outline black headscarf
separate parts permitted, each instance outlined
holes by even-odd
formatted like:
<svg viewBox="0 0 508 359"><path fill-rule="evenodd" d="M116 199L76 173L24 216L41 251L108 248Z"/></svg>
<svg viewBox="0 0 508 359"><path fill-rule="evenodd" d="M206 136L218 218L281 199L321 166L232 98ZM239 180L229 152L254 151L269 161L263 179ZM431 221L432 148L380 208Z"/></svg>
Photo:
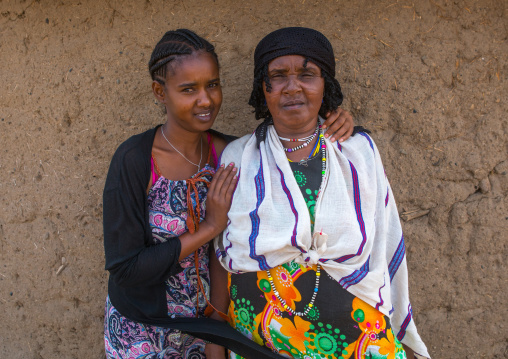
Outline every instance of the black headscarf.
<svg viewBox="0 0 508 359"><path fill-rule="evenodd" d="M317 65L331 77L334 78L335 74L335 60L332 46L328 39L320 32L313 29L301 27L290 27L277 30L269 34L260 41L255 50L254 57L254 72L255 74L271 61L278 57L289 55L300 55L308 59Z"/></svg>

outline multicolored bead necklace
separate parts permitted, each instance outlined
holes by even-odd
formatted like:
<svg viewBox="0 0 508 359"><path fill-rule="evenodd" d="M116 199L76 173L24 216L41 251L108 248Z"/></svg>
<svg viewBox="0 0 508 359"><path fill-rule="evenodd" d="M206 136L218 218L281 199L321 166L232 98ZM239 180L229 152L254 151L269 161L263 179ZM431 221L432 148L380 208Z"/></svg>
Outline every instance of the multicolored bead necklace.
<svg viewBox="0 0 508 359"><path fill-rule="evenodd" d="M319 282L321 273L320 272L321 267L318 262L317 266L315 286L314 291L312 297L310 301L303 312L298 312L292 309L280 295L278 291L276 290L274 282L269 270L266 270L268 277L269 282L275 295L282 305L285 310L291 315L293 315L301 317L306 316L313 307L319 288Z"/></svg>
<svg viewBox="0 0 508 359"><path fill-rule="evenodd" d="M318 130L320 131L319 135L319 139L320 147L322 155L322 170L321 174L322 174L321 186L323 185L326 172L326 161L327 163L326 154L326 145L324 141L324 135L322 130L321 132L321 125L318 125ZM303 158L305 159L299 160L299 164L306 166L307 166L307 159ZM318 194L318 197L321 192L321 187ZM309 157L312 156L312 152ZM288 161L290 161L291 162L292 161L288 159Z"/></svg>
<svg viewBox="0 0 508 359"><path fill-rule="evenodd" d="M301 145L297 146L293 148L284 148L284 151L289 152L293 152L303 148L307 147L310 142L315 138L318 133L320 129L320 125L319 124L316 128L315 132L311 135L300 139L296 138L295 139L280 137L279 135L279 139L282 141L297 142L305 142Z"/></svg>
<svg viewBox="0 0 508 359"><path fill-rule="evenodd" d="M327 163L326 154L326 145L324 139L323 131L321 131L319 135L319 140L321 145L322 159L322 176L321 187L322 187L324 182L326 171L326 161ZM321 188L319 192L320 194L321 190ZM318 127L321 129L321 126Z"/></svg>
<svg viewBox="0 0 508 359"><path fill-rule="evenodd" d="M315 137L316 133L314 133L306 137L302 138L287 138L279 136L278 136L281 141L296 142L305 142L309 140L311 140Z"/></svg>
<svg viewBox="0 0 508 359"><path fill-rule="evenodd" d="M316 141L316 143L314 147L307 158L303 158L299 161L297 162L299 166L302 166L307 167L308 165L308 161L309 161L315 157L320 151L321 147L321 143L320 141ZM288 157L288 159L289 162L294 162L289 159Z"/></svg>

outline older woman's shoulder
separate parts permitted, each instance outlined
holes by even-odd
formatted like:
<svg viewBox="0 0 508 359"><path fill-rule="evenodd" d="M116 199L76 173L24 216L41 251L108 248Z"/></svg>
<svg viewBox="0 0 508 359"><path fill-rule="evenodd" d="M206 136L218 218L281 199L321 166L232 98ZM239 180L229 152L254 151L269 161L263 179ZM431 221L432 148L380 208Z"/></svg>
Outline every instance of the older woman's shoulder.
<svg viewBox="0 0 508 359"><path fill-rule="evenodd" d="M374 141L369 134L371 132L362 128L355 132L349 139L338 145L339 149L345 154L354 155L355 157L360 156L370 158L375 158L378 152Z"/></svg>
<svg viewBox="0 0 508 359"><path fill-rule="evenodd" d="M222 153L221 159L220 163L228 163L233 162L238 164L241 160L242 155L246 145L253 136L252 134L248 134L233 141L228 144Z"/></svg>

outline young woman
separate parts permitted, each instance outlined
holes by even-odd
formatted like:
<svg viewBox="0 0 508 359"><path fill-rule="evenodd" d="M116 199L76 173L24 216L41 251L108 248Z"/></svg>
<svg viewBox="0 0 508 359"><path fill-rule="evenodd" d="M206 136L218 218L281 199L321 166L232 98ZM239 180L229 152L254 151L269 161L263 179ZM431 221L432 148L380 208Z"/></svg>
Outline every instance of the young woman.
<svg viewBox="0 0 508 359"><path fill-rule="evenodd" d="M227 214L238 176L233 163L218 167L218 157L231 137L210 130L221 106L222 98L218 60L213 45L188 29L166 32L155 48L149 62L153 93L157 100L164 105L167 115L165 124L132 137L120 145L112 159L104 190L104 242L106 258L106 268L110 273L104 328L106 354L108 358L205 358L205 342L175 329L168 329L167 323L204 316L210 291L210 270L219 265L215 256L209 256L209 241L215 237L227 226ZM349 115L338 111L331 118L329 132L334 136L347 138L352 130L352 120ZM212 356L217 346L207 345L207 352Z"/></svg>

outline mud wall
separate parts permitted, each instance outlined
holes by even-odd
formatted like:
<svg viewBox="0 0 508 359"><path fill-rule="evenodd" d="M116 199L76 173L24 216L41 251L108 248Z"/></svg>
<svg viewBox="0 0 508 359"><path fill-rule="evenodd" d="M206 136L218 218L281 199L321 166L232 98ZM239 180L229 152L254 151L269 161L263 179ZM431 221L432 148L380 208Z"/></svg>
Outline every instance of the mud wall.
<svg viewBox="0 0 508 359"><path fill-rule="evenodd" d="M101 195L109 162L116 147L124 140L163 121L163 116L153 99L146 65L153 46L165 31L186 26L213 41L220 55L225 99L215 129L241 136L254 128L256 123L246 103L251 85L253 47L267 32L285 26L302 25L318 29L330 38L336 52L338 75L346 98L343 107L352 111L356 122L372 130L397 199L405 231L413 312L421 335L434 358L507 358L508 285L507 280L508 207L507 36L507 12L505 1L392 0L368 1L263 0L254 2L226 0L147 1L0 1L0 144L0 356L12 358L103 358L102 324L107 275L103 268Z"/></svg>

